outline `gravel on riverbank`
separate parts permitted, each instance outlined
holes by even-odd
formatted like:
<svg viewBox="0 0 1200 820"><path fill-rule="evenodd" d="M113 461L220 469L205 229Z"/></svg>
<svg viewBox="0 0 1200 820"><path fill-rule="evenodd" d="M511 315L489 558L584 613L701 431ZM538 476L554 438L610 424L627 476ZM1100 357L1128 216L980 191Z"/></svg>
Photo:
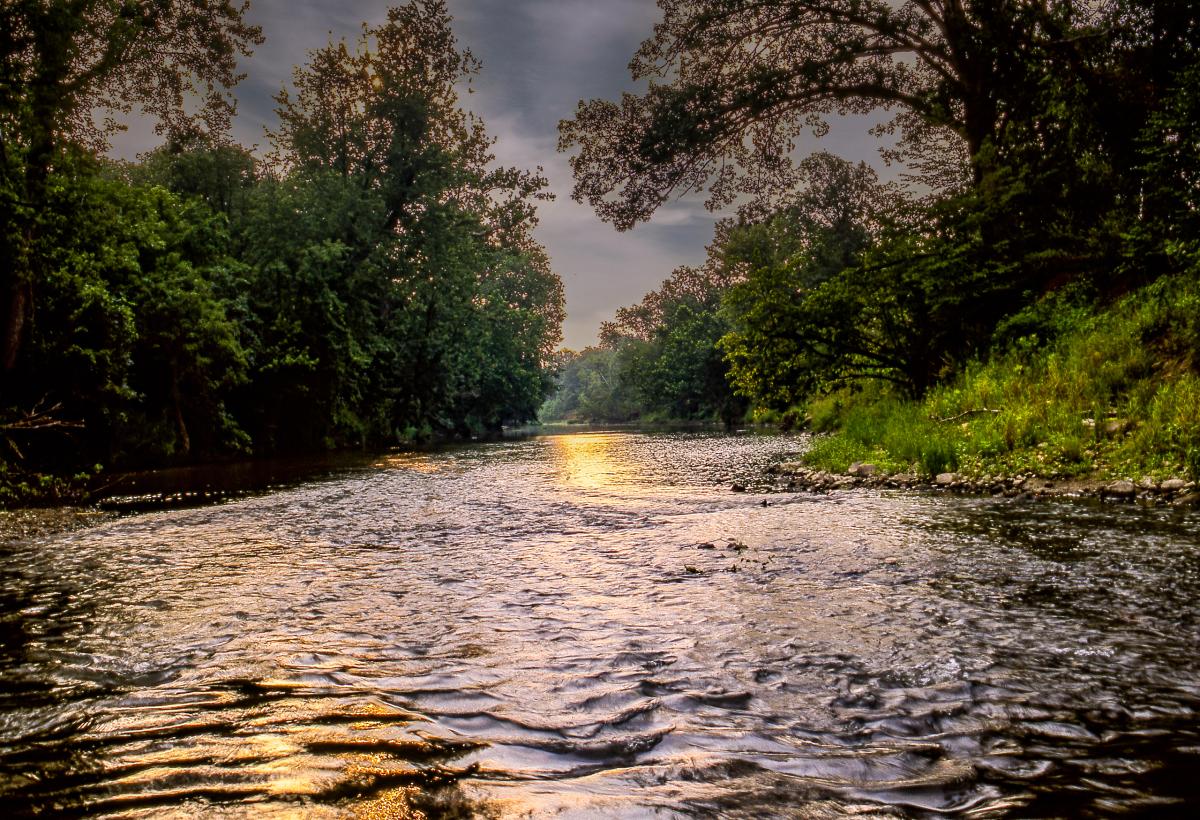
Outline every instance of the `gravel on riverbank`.
<svg viewBox="0 0 1200 820"><path fill-rule="evenodd" d="M856 463L843 475L809 468L802 461L776 463L766 470L774 489L786 491L826 492L862 487L926 490L972 495L1014 498L1090 497L1113 502L1133 502L1157 506L1200 507L1200 493L1195 482L1177 478L1159 481L1147 477L1138 481L1122 480L1056 479L1031 474L970 476L957 473L944 473L934 477L911 474L886 474L870 463Z"/></svg>

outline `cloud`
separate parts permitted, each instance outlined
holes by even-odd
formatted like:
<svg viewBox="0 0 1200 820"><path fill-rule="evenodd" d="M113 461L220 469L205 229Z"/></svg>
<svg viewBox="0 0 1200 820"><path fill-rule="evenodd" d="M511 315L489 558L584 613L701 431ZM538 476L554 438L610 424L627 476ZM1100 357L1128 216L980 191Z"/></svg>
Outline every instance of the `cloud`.
<svg viewBox="0 0 1200 820"><path fill-rule="evenodd" d="M484 62L483 74L467 103L487 122L490 133L498 139L495 151L501 164L543 168L558 199L541 207L537 238L546 246L554 268L564 280L568 311L563 344L576 349L595 343L600 322L611 318L618 307L637 302L681 264L699 264L712 234L713 217L696 201L673 203L663 208L651 223L621 234L597 218L590 207L571 201L572 179L566 156L556 153L558 120L572 115L580 98L611 97L634 87L626 66L641 40L650 34L659 10L647 0L486 0L479 2L459 1L450 6L459 17L458 35Z"/></svg>

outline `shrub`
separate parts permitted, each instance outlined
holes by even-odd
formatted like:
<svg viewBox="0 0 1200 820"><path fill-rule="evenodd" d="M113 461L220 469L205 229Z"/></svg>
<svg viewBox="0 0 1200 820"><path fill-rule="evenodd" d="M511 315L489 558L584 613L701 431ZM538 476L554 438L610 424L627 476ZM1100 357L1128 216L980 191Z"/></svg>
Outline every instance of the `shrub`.
<svg viewBox="0 0 1200 820"><path fill-rule="evenodd" d="M948 439L936 436L931 436L922 443L920 455L920 465L923 472L928 475L935 476L941 473L956 470L959 463L955 447Z"/></svg>
<svg viewBox="0 0 1200 820"><path fill-rule="evenodd" d="M1039 334L1013 338L988 360L971 362L952 380L932 389L923 402L905 401L881 389L838 393L809 403L815 430L839 429L836 439L821 442L815 457L832 466L870 457L882 466L900 469L915 465L930 476L962 467L990 473L1033 471L1043 475L1189 475L1200 479L1200 373L1197 369L1200 320L1200 277L1190 274L1162 278L1105 309L1083 310L1072 300L1061 317L1043 305L1026 322L1010 321L1008 330L1036 325Z"/></svg>

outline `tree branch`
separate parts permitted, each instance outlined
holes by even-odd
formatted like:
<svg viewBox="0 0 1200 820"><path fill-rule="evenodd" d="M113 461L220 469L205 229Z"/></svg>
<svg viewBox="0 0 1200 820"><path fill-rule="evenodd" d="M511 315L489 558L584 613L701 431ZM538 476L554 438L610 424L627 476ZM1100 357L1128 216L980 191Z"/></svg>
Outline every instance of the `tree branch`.
<svg viewBox="0 0 1200 820"><path fill-rule="evenodd" d="M989 414L998 415L1003 411L996 409L985 408L971 409L954 416L945 418L930 417L941 423L950 423L971 416L983 414Z"/></svg>

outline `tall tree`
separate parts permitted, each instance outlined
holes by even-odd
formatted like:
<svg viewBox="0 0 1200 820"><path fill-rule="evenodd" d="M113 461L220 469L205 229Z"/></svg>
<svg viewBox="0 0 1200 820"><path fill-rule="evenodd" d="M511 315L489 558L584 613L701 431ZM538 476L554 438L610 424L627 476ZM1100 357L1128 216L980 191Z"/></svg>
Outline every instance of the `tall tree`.
<svg viewBox="0 0 1200 820"><path fill-rule="evenodd" d="M1139 212L1138 145L1151 112L1170 94L1179 68L1194 61L1200 36L1200 4L1194 0L782 0L658 0L664 17L630 63L634 79L649 83L643 93L581 103L575 117L560 125L560 150L574 152L575 196L622 230L646 219L670 196L710 188L710 205L721 206L745 197L769 200L796 187L796 170L788 158L805 128L821 132L829 114L892 111L895 118L876 129L899 137L886 155L903 160L922 182L940 190L961 190L1014 163L1034 164L1042 189L1036 196L1062 197L1063 179L1105 175L1106 198ZM1069 192L1082 201L1094 196L1100 185ZM1064 175L1042 170L1053 164L1070 166Z"/></svg>
<svg viewBox="0 0 1200 820"><path fill-rule="evenodd" d="M302 218L313 231L304 241L321 244L324 261L314 267L312 254L278 254L263 262L297 261L327 284L342 324L358 342L358 350L339 344L348 366L326 385L331 401L351 393L347 377L363 392L356 417L368 412L374 420L363 423L380 431L441 428L463 432L472 424L496 426L517 406L526 417L541 403L549 340L557 340L562 318L562 287L531 235L546 181L540 173L497 167L483 123L459 107L458 92L478 71L478 62L456 43L444 1L415 0L390 9L383 25L365 28L357 47L335 42L312 53L309 63L295 72L292 91L278 95L280 126L271 136L278 165L289 176L285 185L332 192L328 202L310 201ZM366 218L343 218L353 210ZM303 269L289 262L291 274Z"/></svg>
<svg viewBox="0 0 1200 820"><path fill-rule="evenodd" d="M224 132L235 106L227 90L237 82L236 59L262 40L260 30L243 20L249 4L216 0L11 0L0 6L0 216L2 226L0 256L0 376L16 367L24 333L32 314L39 275L38 220L47 207L47 181L67 144L74 143L97 149L118 126L115 117L138 106L159 120L161 130L171 133ZM188 112L186 99L201 99L199 110Z"/></svg>
<svg viewBox="0 0 1200 820"><path fill-rule="evenodd" d="M1004 93L1028 79L1021 56L1032 40L1045 4L958 0L658 0L664 17L630 64L635 79L650 81L644 94L625 94L619 104L603 100L581 103L574 119L561 124L560 149L574 151L575 198L588 201L602 217L623 229L649 217L670 195L701 189L712 179L711 204L727 204L742 194L762 195L795 187L789 156L799 135L807 128L823 129L825 116L839 112L867 113L880 107L898 110L902 129L923 129L927 146L936 135L951 154L968 159L976 180L987 171L987 146L1004 126Z"/></svg>

